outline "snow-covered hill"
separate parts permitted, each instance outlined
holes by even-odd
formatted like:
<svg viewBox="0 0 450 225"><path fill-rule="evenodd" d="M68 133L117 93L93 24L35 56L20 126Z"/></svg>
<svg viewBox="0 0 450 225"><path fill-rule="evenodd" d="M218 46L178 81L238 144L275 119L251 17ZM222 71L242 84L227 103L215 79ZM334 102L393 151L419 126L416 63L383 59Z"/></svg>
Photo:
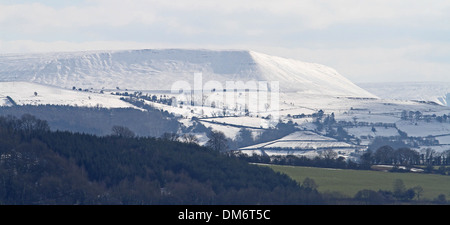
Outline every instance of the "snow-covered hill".
<svg viewBox="0 0 450 225"><path fill-rule="evenodd" d="M331 68L322 65L277 57L250 51L220 50L222 51L206 50L165 49L161 50L98 51L34 54L16 54L0 55L0 81L23 81L51 85L70 89L74 86L78 88L111 89L153 90L170 90L172 85L177 81L186 81L193 85L194 73L203 73L203 84L210 80L218 81L225 87L226 81L278 81L282 92L300 92L310 94L375 98L376 96L360 88Z"/></svg>
<svg viewBox="0 0 450 225"><path fill-rule="evenodd" d="M362 83L358 85L382 98L389 99L410 100L427 101L431 101L439 104L444 105L450 106L450 82L417 82L395 83Z"/></svg>

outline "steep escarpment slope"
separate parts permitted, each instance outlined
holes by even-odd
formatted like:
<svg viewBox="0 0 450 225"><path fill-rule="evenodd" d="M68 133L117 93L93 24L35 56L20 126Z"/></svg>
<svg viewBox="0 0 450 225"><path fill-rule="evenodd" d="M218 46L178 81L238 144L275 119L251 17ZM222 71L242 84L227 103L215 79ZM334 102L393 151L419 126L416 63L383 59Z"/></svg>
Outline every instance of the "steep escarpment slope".
<svg viewBox="0 0 450 225"><path fill-rule="evenodd" d="M357 86L331 68L322 65L267 55L251 51L163 49L159 50L100 51L56 53L30 54L12 54L0 56L0 81L19 81L32 82L66 88L78 87L82 88L107 89L114 89L118 88L134 90L170 90L172 85L177 81L185 81L193 85L194 73L202 73L202 83L212 80L220 82L225 86L226 81L279 81L280 90L286 92L302 92L310 94L357 97L376 97Z"/></svg>

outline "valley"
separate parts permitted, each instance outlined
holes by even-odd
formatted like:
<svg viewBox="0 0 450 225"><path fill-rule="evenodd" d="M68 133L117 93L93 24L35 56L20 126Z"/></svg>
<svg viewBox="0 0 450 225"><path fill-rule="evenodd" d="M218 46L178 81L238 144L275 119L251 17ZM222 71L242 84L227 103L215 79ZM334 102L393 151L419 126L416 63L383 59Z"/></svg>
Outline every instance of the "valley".
<svg viewBox="0 0 450 225"><path fill-rule="evenodd" d="M336 152L338 156L357 161L377 137L393 141L399 140L409 147L420 152L431 149L438 154L450 150L450 109L443 102L430 99L410 99L381 97L359 87L331 68L321 65L276 57L250 51L224 51L168 49L160 50L107 51L19 55L0 55L0 104L8 108L17 105L58 105L78 107L117 108L130 108L143 111L148 107L172 114L187 131L196 122L210 129L223 132L230 142L229 150L241 153L273 156L290 155L314 157L322 155L329 150ZM248 130L253 140L247 140L247 145L238 144L239 134L243 129ZM207 132L193 133L204 145L207 140ZM288 126L287 133L277 132L281 126ZM183 128L171 131L182 136ZM182 90L174 89L174 84L182 84ZM273 131L272 138L261 138L267 135ZM229 81L233 84L232 88L228 88ZM376 86L370 86L373 91Z"/></svg>

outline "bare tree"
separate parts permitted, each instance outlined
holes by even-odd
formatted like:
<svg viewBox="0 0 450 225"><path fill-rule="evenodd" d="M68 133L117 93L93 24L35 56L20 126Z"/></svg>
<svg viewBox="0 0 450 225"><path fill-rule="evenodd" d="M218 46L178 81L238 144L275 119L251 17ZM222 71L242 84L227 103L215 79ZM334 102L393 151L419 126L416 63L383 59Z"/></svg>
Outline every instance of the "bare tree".
<svg viewBox="0 0 450 225"><path fill-rule="evenodd" d="M321 150L320 155L321 157L328 160L330 159L334 159L337 158L338 154L333 150L331 149L327 149L322 151Z"/></svg>
<svg viewBox="0 0 450 225"><path fill-rule="evenodd" d="M433 160L433 158L436 153L436 151L435 150L430 148L425 148L427 149L421 150L421 152L424 158L424 164L429 165L431 165Z"/></svg>
<svg viewBox="0 0 450 225"><path fill-rule="evenodd" d="M408 148L400 148L396 150L395 151L394 153L395 161L398 163L402 165L409 165L418 163L420 158L419 153L415 151Z"/></svg>
<svg viewBox="0 0 450 225"><path fill-rule="evenodd" d="M227 139L224 133L220 131L212 131L208 136L209 139L205 146L207 146L214 150L219 152L223 152L227 150L228 148Z"/></svg>
<svg viewBox="0 0 450 225"><path fill-rule="evenodd" d="M254 140L252 134L250 130L245 128L241 128L238 133L236 137L236 141L238 142L238 147L241 147L248 146L254 143Z"/></svg>
<svg viewBox="0 0 450 225"><path fill-rule="evenodd" d="M118 126L116 125L112 127L112 135L121 137L130 138L135 137L135 133L128 128L123 126Z"/></svg>
<svg viewBox="0 0 450 225"><path fill-rule="evenodd" d="M424 190L421 186L417 186L413 187L413 189L417 197L417 200L420 200L420 196L421 196Z"/></svg>
<svg viewBox="0 0 450 225"><path fill-rule="evenodd" d="M183 142L188 143L194 144L198 144L199 142L198 138L193 134L185 134L182 136Z"/></svg>
<svg viewBox="0 0 450 225"><path fill-rule="evenodd" d="M22 130L27 132L36 131L49 131L50 129L49 125L48 125L47 121L43 120L41 120L30 114L26 114L22 115L20 120L19 121L18 127Z"/></svg>
<svg viewBox="0 0 450 225"><path fill-rule="evenodd" d="M171 133L165 132L167 133L165 133L160 137L164 140L173 141L178 141L179 137L179 135L175 133Z"/></svg>
<svg viewBox="0 0 450 225"><path fill-rule="evenodd" d="M375 154L374 155L376 163L381 163L392 164L394 160L394 151L395 151L392 147L385 145L387 146L383 146L376 150Z"/></svg>

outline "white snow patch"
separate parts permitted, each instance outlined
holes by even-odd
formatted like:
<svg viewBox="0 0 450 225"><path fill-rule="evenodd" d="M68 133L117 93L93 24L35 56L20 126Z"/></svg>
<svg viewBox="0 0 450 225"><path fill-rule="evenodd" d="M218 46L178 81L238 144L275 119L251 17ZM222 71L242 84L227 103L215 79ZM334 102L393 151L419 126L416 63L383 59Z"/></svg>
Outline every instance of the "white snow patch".
<svg viewBox="0 0 450 225"><path fill-rule="evenodd" d="M135 107L125 102L120 100L118 96L103 94L81 91L68 90L56 87L26 82L0 82L0 98L6 99L7 96L11 97L18 105L46 105L44 104L61 105L94 107L117 108L135 108ZM4 99L3 101L3 105L8 105Z"/></svg>

